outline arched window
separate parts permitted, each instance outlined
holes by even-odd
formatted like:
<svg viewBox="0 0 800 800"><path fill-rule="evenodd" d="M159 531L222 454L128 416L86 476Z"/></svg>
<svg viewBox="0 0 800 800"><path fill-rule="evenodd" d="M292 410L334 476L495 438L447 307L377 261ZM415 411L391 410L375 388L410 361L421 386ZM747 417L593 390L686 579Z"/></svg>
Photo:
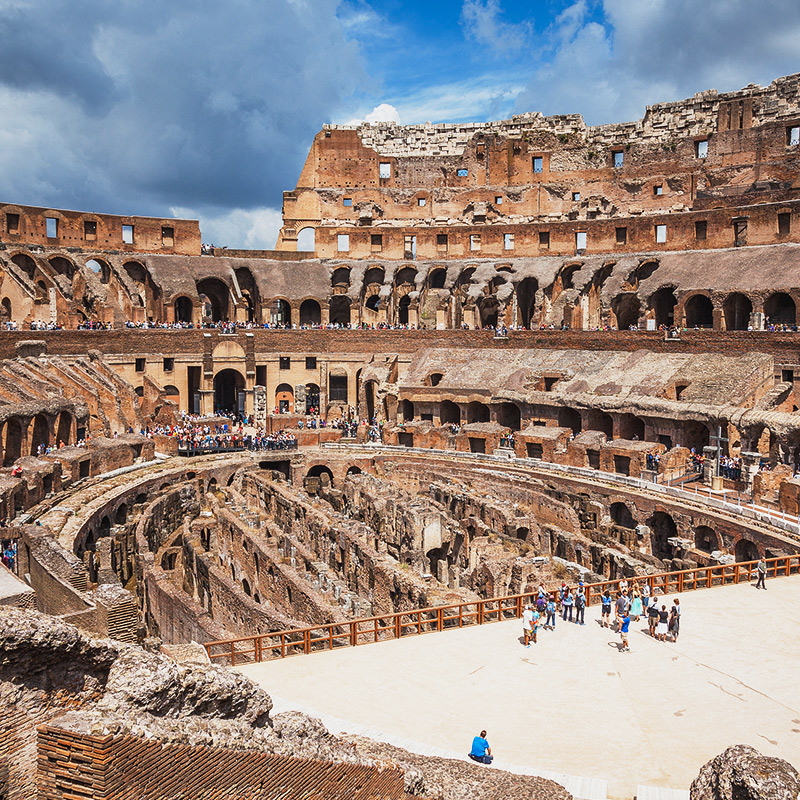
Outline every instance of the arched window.
<svg viewBox="0 0 800 800"><path fill-rule="evenodd" d="M315 229L312 227L307 227L300 230L297 237L297 252L315 252Z"/></svg>

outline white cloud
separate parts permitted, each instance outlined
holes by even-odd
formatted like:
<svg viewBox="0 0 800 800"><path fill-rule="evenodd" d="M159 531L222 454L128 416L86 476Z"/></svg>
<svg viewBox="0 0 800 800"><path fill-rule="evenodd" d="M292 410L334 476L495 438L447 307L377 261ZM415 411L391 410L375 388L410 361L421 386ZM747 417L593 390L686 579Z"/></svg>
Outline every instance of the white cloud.
<svg viewBox="0 0 800 800"><path fill-rule="evenodd" d="M279 210L267 207L251 209L236 208L217 212L209 211L198 212L194 209L183 207L172 207L169 212L177 218L192 219L199 219L203 242L233 249L273 250L282 224L282 216Z"/></svg>
<svg viewBox="0 0 800 800"><path fill-rule="evenodd" d="M393 105L386 103L381 103L375 107L368 113L362 116L358 116L351 119L344 124L352 126L359 125L364 122L372 123L385 122L394 122L400 125L400 115L397 109Z"/></svg>
<svg viewBox="0 0 800 800"><path fill-rule="evenodd" d="M501 10L499 0L464 0L461 12L461 22L469 37L478 43L489 47L498 53L515 52L521 50L527 41L532 29L532 20L516 24L512 24L501 20Z"/></svg>

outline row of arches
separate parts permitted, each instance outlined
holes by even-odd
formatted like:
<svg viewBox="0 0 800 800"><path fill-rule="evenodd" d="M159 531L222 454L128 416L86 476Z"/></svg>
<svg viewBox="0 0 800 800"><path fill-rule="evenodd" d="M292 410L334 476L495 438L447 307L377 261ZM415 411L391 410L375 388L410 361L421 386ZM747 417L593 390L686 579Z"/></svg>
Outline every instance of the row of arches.
<svg viewBox="0 0 800 800"><path fill-rule="evenodd" d="M19 416L11 416L0 424L0 442L2 446L2 466L11 466L19 458L25 456L36 456L40 449L61 444L67 445L73 443L73 417L69 412L63 411L55 417L41 413L27 419Z"/></svg>

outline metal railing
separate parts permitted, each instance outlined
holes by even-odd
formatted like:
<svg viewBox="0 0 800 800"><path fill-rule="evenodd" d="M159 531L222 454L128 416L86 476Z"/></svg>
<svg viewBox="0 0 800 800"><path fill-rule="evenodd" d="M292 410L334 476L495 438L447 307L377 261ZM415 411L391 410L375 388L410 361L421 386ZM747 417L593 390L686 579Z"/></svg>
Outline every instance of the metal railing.
<svg viewBox="0 0 800 800"><path fill-rule="evenodd" d="M525 604L535 597L535 593L526 593L392 613L335 623L329 623L232 639L208 642L204 645L210 659L232 665L258 662L366 644L521 617ZM631 580L641 586L648 583L653 597L749 581L758 561L716 565L639 577ZM767 559L767 577L779 577L800 573L800 554ZM587 605L597 603L605 589L618 590L620 581L613 580L585 585ZM551 587L549 594L558 591Z"/></svg>

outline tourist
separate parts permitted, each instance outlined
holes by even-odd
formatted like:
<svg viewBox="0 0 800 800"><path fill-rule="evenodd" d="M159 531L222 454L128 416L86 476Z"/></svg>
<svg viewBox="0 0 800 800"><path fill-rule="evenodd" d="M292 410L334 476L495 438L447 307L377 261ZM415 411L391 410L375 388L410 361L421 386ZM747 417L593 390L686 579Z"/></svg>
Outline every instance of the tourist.
<svg viewBox="0 0 800 800"><path fill-rule="evenodd" d="M647 613L650 601L650 595L651 591L649 583L647 580L645 580L642 587L641 595L643 607L643 613L646 614Z"/></svg>
<svg viewBox="0 0 800 800"><path fill-rule="evenodd" d="M650 635L655 638L659 613L657 605L657 597L653 595L652 604L648 607L648 626Z"/></svg>
<svg viewBox="0 0 800 800"><path fill-rule="evenodd" d="M615 613L618 629L619 630L622 622L622 618L627 615L630 607L630 602L627 593L627 589L624 589L619 595L616 602L616 608Z"/></svg>
<svg viewBox="0 0 800 800"><path fill-rule="evenodd" d="M578 586L575 597L575 603L576 615L575 620L576 624L584 625L584 620L586 601L585 593L582 581Z"/></svg>
<svg viewBox="0 0 800 800"><path fill-rule="evenodd" d="M532 616L532 637L533 643L537 643L538 628L541 623L541 616L537 609L533 609Z"/></svg>
<svg viewBox="0 0 800 800"><path fill-rule="evenodd" d="M610 590L607 586L601 597L601 626L608 627L610 626L610 618L612 603L613 602Z"/></svg>
<svg viewBox="0 0 800 800"><path fill-rule="evenodd" d="M544 626L551 630L555 630L556 606L555 595L551 594L548 600L546 608L546 625Z"/></svg>
<svg viewBox="0 0 800 800"><path fill-rule="evenodd" d="M672 635L672 641L676 642L679 634L680 626L680 619L681 613L680 602L678 598L675 598L671 609L670 610L670 614L668 627Z"/></svg>
<svg viewBox="0 0 800 800"><path fill-rule="evenodd" d="M640 591L638 585L634 582L632 589L632 598L630 610L630 615L634 621L638 621L640 616L643 614L643 605Z"/></svg>
<svg viewBox="0 0 800 800"><path fill-rule="evenodd" d="M628 637L629 626L631 621L630 616L627 614L622 618L620 627L621 645L621 652L630 652Z"/></svg>
<svg viewBox="0 0 800 800"><path fill-rule="evenodd" d="M757 575L757 581L756 588L762 588L766 591L765 581L767 570L767 565L765 560L762 556L758 562L756 569Z"/></svg>
<svg viewBox="0 0 800 800"><path fill-rule="evenodd" d="M471 750L469 754L470 759L477 762L487 764L491 764L493 758L489 744L486 738L487 732L483 729L479 735L474 737Z"/></svg>
<svg viewBox="0 0 800 800"><path fill-rule="evenodd" d="M662 604L661 609L658 613L658 623L656 631L659 641L665 641L668 633L669 613L665 605Z"/></svg>
<svg viewBox="0 0 800 800"><path fill-rule="evenodd" d="M566 595L566 596L562 602L562 616L564 621L572 622L573 618L573 614L574 598L572 590L568 589Z"/></svg>
<svg viewBox="0 0 800 800"><path fill-rule="evenodd" d="M523 613L523 634L525 647L530 647L530 640L533 634L533 610L531 604L526 604Z"/></svg>

